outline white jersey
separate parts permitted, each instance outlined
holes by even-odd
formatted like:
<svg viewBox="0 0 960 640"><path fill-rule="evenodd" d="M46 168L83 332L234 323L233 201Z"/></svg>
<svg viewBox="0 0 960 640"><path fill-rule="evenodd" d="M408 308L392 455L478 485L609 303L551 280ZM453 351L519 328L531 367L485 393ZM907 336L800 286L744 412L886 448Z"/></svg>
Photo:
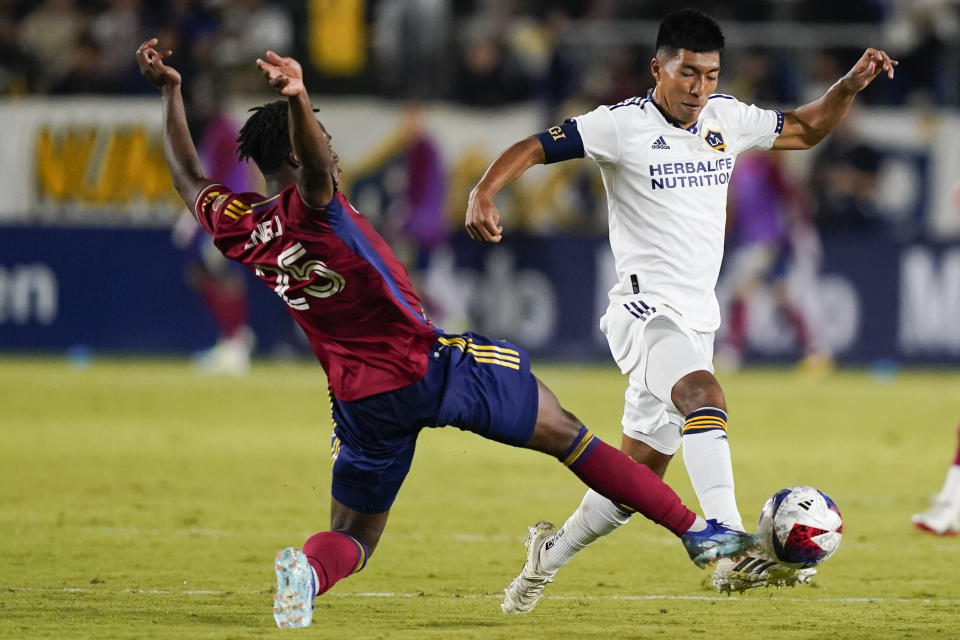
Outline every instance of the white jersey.
<svg viewBox="0 0 960 640"><path fill-rule="evenodd" d="M722 261L726 212L727 186L737 154L750 149L769 149L782 129L782 113L744 104L730 96L715 94L710 97L697 122L687 130L669 122L649 97L632 99L613 106L602 106L575 119L586 154L600 165L608 203L610 241L619 282L610 292L611 299L621 294L648 293L679 311L690 328L699 331L715 331L720 325L719 307L714 290Z"/></svg>

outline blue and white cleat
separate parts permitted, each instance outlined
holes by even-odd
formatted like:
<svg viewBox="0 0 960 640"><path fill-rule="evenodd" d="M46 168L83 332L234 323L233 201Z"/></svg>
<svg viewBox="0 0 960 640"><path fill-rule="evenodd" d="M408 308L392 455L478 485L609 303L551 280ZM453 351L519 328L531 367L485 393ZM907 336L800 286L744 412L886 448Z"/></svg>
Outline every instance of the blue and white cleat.
<svg viewBox="0 0 960 640"><path fill-rule="evenodd" d="M299 548L289 547L277 553L275 567L277 582L277 591L274 597L273 614L279 628L301 628L311 625L313 610L313 597L315 590L313 571L305 554Z"/></svg>
<svg viewBox="0 0 960 640"><path fill-rule="evenodd" d="M714 519L706 520L707 525L705 529L696 532L690 531L680 536L691 560L700 568L715 564L721 558L733 558L745 555L750 551L759 548L759 538L755 535L723 526Z"/></svg>

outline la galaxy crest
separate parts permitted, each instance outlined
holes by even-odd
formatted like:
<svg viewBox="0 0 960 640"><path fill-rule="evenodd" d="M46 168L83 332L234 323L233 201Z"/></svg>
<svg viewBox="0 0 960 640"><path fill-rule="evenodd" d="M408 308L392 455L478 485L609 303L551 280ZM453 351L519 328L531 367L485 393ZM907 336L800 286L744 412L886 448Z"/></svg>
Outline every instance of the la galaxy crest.
<svg viewBox="0 0 960 640"><path fill-rule="evenodd" d="M726 144L722 133L719 130L709 129L705 133L704 138L705 142L712 148L720 152L725 152L726 148Z"/></svg>

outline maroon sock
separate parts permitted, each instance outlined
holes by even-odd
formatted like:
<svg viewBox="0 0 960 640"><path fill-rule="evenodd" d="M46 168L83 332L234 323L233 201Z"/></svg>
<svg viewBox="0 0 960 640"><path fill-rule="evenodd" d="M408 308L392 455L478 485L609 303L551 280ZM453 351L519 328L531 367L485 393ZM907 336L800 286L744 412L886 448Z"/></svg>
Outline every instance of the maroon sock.
<svg viewBox="0 0 960 640"><path fill-rule="evenodd" d="M958 425L958 446L955 458L953 464L956 465L960 465L960 425Z"/></svg>
<svg viewBox="0 0 960 640"><path fill-rule="evenodd" d="M782 308L782 314L794 332L796 337L797 345L802 351L806 352L812 347L809 329L806 320L800 311L791 305L785 304Z"/></svg>
<svg viewBox="0 0 960 640"><path fill-rule="evenodd" d="M727 343L738 352L742 352L746 344L747 322L747 307L745 301L739 297L734 299L731 304L729 316L727 324L728 328Z"/></svg>
<svg viewBox="0 0 960 640"><path fill-rule="evenodd" d="M365 566L368 555L366 547L358 540L348 535L336 532L328 531L316 534L307 540L303 547L303 551L316 573L318 581L316 595L320 595L330 589L336 582L349 575L359 571Z"/></svg>
<svg viewBox="0 0 960 640"><path fill-rule="evenodd" d="M636 462L620 451L600 440L583 426L579 435L561 460L566 465L588 486L612 501L635 510L679 536L688 530L695 520L696 514L683 505L678 495L647 466Z"/></svg>
<svg viewBox="0 0 960 640"><path fill-rule="evenodd" d="M243 326L247 323L247 299L245 291L239 288L226 286L212 278L206 278L200 288L201 296L205 304L213 316L219 332L222 336L231 337Z"/></svg>

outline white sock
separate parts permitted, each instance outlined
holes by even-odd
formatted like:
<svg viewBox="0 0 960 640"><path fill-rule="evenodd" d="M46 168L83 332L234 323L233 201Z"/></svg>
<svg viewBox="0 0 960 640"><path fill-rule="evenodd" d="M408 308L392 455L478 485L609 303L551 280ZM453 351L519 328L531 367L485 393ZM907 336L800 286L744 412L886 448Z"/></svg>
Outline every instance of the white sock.
<svg viewBox="0 0 960 640"><path fill-rule="evenodd" d="M948 470L944 484L938 496L938 500L945 501L955 504L960 504L960 465L951 465Z"/></svg>
<svg viewBox="0 0 960 640"><path fill-rule="evenodd" d="M707 528L707 523L705 519L698 514L695 514L695 521L690 527L687 532L698 532L703 530Z"/></svg>
<svg viewBox="0 0 960 640"><path fill-rule="evenodd" d="M311 563L310 567L312 574L312 580L313 598L317 597L317 593L319 582L318 573Z"/></svg>
<svg viewBox="0 0 960 640"><path fill-rule="evenodd" d="M592 490L588 490L580 505L551 539L541 548L541 568L549 574L553 574L568 562L578 552L600 537L608 534L629 521L630 515L606 498Z"/></svg>
<svg viewBox="0 0 960 640"><path fill-rule="evenodd" d="M683 458L693 487L697 495L705 518L714 519L731 529L744 530L742 520L736 503L729 443L725 429L711 429L706 431L694 432L685 432L683 436ZM724 413L723 423L725 427L725 412L712 408L705 408L689 414L686 430L694 420L703 420L696 415L701 411Z"/></svg>

